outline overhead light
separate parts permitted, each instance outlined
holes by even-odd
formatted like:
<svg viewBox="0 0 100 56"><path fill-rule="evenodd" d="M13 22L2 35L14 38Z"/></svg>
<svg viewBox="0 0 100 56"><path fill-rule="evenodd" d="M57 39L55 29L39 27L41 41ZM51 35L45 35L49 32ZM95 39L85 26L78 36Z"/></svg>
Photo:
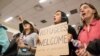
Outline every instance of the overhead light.
<svg viewBox="0 0 100 56"><path fill-rule="evenodd" d="M75 28L77 26L75 24L71 25L71 26Z"/></svg>
<svg viewBox="0 0 100 56"><path fill-rule="evenodd" d="M3 22L8 22L12 20L13 18L14 17L10 17L8 18Z"/></svg>
<svg viewBox="0 0 100 56"><path fill-rule="evenodd" d="M71 15L69 13L65 15L68 17Z"/></svg>
<svg viewBox="0 0 100 56"><path fill-rule="evenodd" d="M39 3L43 3L47 1L48 0L39 0Z"/></svg>

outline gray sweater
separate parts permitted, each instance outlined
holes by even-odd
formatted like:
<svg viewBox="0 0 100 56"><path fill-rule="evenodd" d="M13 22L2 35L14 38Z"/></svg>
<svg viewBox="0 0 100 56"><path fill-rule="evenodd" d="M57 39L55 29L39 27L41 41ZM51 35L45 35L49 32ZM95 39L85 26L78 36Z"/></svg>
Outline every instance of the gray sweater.
<svg viewBox="0 0 100 56"><path fill-rule="evenodd" d="M32 33L26 36L23 36L23 40L25 44L32 47L36 47L37 35L38 37L37 33ZM19 49L18 54L21 55L28 55L32 54L30 51L24 52L21 51L21 49ZM34 52L33 54L35 54Z"/></svg>

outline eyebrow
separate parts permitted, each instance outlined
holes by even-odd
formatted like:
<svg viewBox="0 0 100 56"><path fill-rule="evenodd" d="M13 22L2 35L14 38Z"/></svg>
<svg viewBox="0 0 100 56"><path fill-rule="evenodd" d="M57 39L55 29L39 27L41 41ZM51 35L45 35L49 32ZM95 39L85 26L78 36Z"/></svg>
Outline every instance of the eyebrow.
<svg viewBox="0 0 100 56"><path fill-rule="evenodd" d="M83 9L84 7L88 7L88 5L84 5ZM78 10L81 10L81 6L80 9Z"/></svg>

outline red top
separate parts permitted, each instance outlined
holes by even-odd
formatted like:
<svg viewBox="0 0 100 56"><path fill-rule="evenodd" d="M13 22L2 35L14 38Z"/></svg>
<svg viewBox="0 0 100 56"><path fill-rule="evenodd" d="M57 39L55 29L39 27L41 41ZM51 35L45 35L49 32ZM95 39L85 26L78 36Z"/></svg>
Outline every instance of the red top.
<svg viewBox="0 0 100 56"><path fill-rule="evenodd" d="M83 43L87 44L87 46L89 42L94 40L95 39L100 39L100 20L96 20L94 19L90 24L90 28L88 32L87 27L86 25L85 25L79 34L78 39Z"/></svg>

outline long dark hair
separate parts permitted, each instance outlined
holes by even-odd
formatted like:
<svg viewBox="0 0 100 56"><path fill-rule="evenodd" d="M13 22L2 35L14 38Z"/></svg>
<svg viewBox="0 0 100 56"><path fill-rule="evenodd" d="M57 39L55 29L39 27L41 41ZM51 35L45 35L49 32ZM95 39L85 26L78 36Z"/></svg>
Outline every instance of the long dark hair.
<svg viewBox="0 0 100 56"><path fill-rule="evenodd" d="M23 21L23 25L28 24L30 25L30 33L29 34L33 33L34 31L35 33L35 30L32 24L25 20ZM23 35L26 35L26 32L24 28Z"/></svg>
<svg viewBox="0 0 100 56"><path fill-rule="evenodd" d="M99 20L100 18L99 14L98 14L97 10L92 4L86 3L82 3L80 6L80 7L85 4L89 6L91 9L95 10L94 16L94 20L95 19Z"/></svg>
<svg viewBox="0 0 100 56"><path fill-rule="evenodd" d="M57 9L56 13L59 12L61 12L61 22L65 22L69 23L68 16L67 18L66 13L62 12L64 11L58 10Z"/></svg>

